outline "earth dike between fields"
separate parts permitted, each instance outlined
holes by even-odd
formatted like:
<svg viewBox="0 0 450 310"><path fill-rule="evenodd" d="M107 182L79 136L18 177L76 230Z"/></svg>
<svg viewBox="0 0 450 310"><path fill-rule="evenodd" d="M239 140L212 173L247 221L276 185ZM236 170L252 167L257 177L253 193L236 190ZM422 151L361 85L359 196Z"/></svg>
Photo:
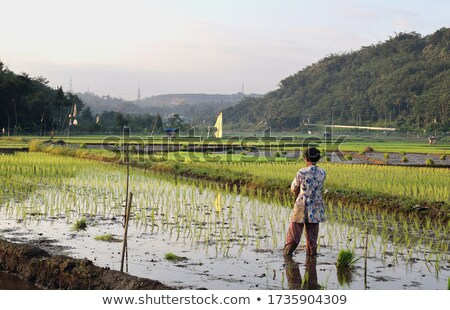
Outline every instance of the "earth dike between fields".
<svg viewBox="0 0 450 310"><path fill-rule="evenodd" d="M9 273L0 275L1 282L0 289L32 289L36 288L59 290L163 290L173 289L157 281L137 277L115 270L95 266L92 261L85 259L78 259L63 255L52 255L48 252L36 246L25 244L19 244L10 242L0 239L0 270Z"/></svg>

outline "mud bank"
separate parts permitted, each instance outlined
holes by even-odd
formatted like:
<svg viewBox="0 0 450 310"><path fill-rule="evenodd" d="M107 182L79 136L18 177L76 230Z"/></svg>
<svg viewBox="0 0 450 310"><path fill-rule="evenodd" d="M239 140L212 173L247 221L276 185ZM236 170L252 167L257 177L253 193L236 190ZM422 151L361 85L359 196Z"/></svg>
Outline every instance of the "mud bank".
<svg viewBox="0 0 450 310"><path fill-rule="evenodd" d="M0 270L16 275L36 286L43 289L80 290L167 290L174 289L165 285L158 281L132 276L121 272L96 266L90 261L86 259L75 259L67 256L59 255L53 256L49 253L37 247L24 244L19 244L13 243L0 239Z"/></svg>

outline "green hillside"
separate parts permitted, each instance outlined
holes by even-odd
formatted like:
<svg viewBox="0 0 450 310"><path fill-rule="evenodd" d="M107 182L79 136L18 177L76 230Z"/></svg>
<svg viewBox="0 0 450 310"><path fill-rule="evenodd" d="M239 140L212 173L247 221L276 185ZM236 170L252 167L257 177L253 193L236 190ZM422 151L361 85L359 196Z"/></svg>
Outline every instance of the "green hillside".
<svg viewBox="0 0 450 310"><path fill-rule="evenodd" d="M443 28L425 37L417 33L400 33L384 42L363 47L357 51L341 54L330 55L281 81L277 90L268 93L262 98L244 98L240 104L225 110L224 115L229 127L231 123L237 129L251 128L258 129L270 127L275 130L299 130L306 129L308 123L357 125L364 126L390 126L409 131L435 132L450 131L449 115L450 111L450 28Z"/></svg>

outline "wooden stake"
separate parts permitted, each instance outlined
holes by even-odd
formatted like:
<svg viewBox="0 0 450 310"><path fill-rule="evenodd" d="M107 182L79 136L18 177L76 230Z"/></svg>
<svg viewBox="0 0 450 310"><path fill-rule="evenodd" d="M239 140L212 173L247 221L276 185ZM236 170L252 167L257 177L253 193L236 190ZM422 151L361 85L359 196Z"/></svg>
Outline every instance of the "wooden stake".
<svg viewBox="0 0 450 310"><path fill-rule="evenodd" d="M367 289L367 263L368 245L368 240L369 230L368 228L366 229L365 240L364 258L364 289Z"/></svg>
<svg viewBox="0 0 450 310"><path fill-rule="evenodd" d="M128 226L131 208L133 194L130 191L126 206L125 217L125 226L123 243L122 256L121 263L121 267L120 271L123 272L123 268L124 264L125 253L127 250L127 238Z"/></svg>

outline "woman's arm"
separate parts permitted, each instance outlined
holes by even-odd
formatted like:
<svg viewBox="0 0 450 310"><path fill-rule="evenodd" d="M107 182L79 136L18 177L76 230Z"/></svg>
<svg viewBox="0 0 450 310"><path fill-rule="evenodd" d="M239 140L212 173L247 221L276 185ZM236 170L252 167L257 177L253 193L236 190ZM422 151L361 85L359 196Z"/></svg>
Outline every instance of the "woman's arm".
<svg viewBox="0 0 450 310"><path fill-rule="evenodd" d="M294 179L291 184L291 192L297 197L299 195L300 191L300 183L298 179L298 174Z"/></svg>

